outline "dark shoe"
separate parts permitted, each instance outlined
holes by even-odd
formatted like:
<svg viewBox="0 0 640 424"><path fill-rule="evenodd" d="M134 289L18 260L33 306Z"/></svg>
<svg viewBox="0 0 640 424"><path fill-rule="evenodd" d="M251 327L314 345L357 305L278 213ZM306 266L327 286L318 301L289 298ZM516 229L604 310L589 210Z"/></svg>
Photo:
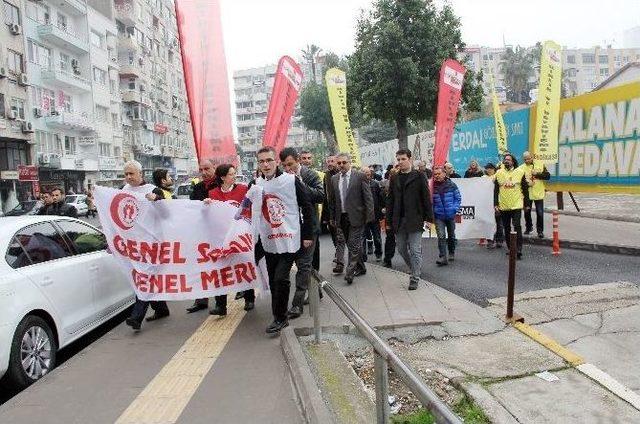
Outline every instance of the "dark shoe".
<svg viewBox="0 0 640 424"><path fill-rule="evenodd" d="M446 258L441 258L435 261L438 266L444 266L448 265L448 262Z"/></svg>
<svg viewBox="0 0 640 424"><path fill-rule="evenodd" d="M333 272L335 275L339 275L343 273L344 271L344 266L339 264L340 265L336 265L333 269Z"/></svg>
<svg viewBox="0 0 640 424"><path fill-rule="evenodd" d="M353 282L353 277L345 277L345 282L346 280L347 285L351 285Z"/></svg>
<svg viewBox="0 0 640 424"><path fill-rule="evenodd" d="M382 260L382 255L380 254L381 255L376 255L376 261L379 262Z"/></svg>
<svg viewBox="0 0 640 424"><path fill-rule="evenodd" d="M502 248L503 244L502 246L502 243L496 243L495 246L497 248Z"/></svg>
<svg viewBox="0 0 640 424"><path fill-rule="evenodd" d="M391 261L384 261L383 264L384 267L388 268L392 268L392 264Z"/></svg>
<svg viewBox="0 0 640 424"><path fill-rule="evenodd" d="M286 320L280 321L275 320L266 328L266 333L270 334L279 333L281 330L289 325L288 320L284 319Z"/></svg>
<svg viewBox="0 0 640 424"><path fill-rule="evenodd" d="M211 315L226 316L227 314L227 310L217 306L215 307L209 311L210 316Z"/></svg>
<svg viewBox="0 0 640 424"><path fill-rule="evenodd" d="M418 283L420 283L416 280L410 280L408 290L416 290L418 287Z"/></svg>
<svg viewBox="0 0 640 424"><path fill-rule="evenodd" d="M129 317L130 318L127 318L125 322L128 326L132 327L133 330L140 330L141 326L141 322Z"/></svg>
<svg viewBox="0 0 640 424"><path fill-rule="evenodd" d="M530 235L532 233L532 229L526 229L524 233L524 235Z"/></svg>
<svg viewBox="0 0 640 424"><path fill-rule="evenodd" d="M542 239L543 237L544 239L544 234L541 232L538 233L538 238Z"/></svg>
<svg viewBox="0 0 640 424"><path fill-rule="evenodd" d="M520 260L522 259L522 254L523 253L519 252L517 254L517 259Z"/></svg>
<svg viewBox="0 0 640 424"><path fill-rule="evenodd" d="M186 309L187 313L191 313L199 311L208 308L208 306L204 304L195 303L190 307Z"/></svg>
<svg viewBox="0 0 640 424"><path fill-rule="evenodd" d="M455 257L453 253L450 253L448 259L448 261L453 262L455 259Z"/></svg>
<svg viewBox="0 0 640 424"><path fill-rule="evenodd" d="M253 310L255 306L254 303L255 302L245 302L244 310L247 311Z"/></svg>
<svg viewBox="0 0 640 424"><path fill-rule="evenodd" d="M244 298L244 292L237 292L234 299L237 300Z"/></svg>
<svg viewBox="0 0 640 424"><path fill-rule="evenodd" d="M288 320L289 319L295 319L301 316L303 312L303 308L300 306L292 306L287 313Z"/></svg>
<svg viewBox="0 0 640 424"><path fill-rule="evenodd" d="M161 313L155 312L153 315L146 318L146 321L150 322L153 321L163 318L167 317L171 314L168 312L163 312Z"/></svg>
<svg viewBox="0 0 640 424"><path fill-rule="evenodd" d="M359 276L366 275L366 269L359 268L354 271L354 276Z"/></svg>

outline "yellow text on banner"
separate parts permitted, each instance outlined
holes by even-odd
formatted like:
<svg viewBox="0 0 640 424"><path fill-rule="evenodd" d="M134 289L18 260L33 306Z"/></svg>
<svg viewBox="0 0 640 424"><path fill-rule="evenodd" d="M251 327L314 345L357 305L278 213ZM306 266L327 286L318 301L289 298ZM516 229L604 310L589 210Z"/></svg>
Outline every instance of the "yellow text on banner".
<svg viewBox="0 0 640 424"><path fill-rule="evenodd" d="M561 46L552 41L546 41L542 49L537 111L534 144L534 157L545 163L558 163L558 132L562 68L561 59Z"/></svg>
<svg viewBox="0 0 640 424"><path fill-rule="evenodd" d="M349 122L349 118L347 110L346 81L346 76L345 72L337 68L331 68L326 73L325 78L333 121L338 145L340 151L349 153L353 165L359 167L361 165L359 148L356 142Z"/></svg>
<svg viewBox="0 0 640 424"><path fill-rule="evenodd" d="M504 122L500 109L495 89L495 84L493 74L491 74L490 77L491 82L492 98L494 118L495 122L496 138L498 152L500 155L504 155L508 151L507 136L506 128Z"/></svg>

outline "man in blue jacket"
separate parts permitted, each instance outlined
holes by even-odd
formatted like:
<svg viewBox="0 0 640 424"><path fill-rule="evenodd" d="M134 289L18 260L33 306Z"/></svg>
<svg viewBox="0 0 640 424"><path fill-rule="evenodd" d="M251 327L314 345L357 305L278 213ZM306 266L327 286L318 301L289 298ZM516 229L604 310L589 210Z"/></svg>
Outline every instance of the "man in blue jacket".
<svg viewBox="0 0 640 424"><path fill-rule="evenodd" d="M461 204L461 196L458 188L456 184L448 178L444 168L440 167L435 167L433 171L434 178L433 197L433 205L436 229L438 240L439 258L436 262L438 266L448 265L448 262L454 260L455 250L455 217ZM447 258L447 247L449 256Z"/></svg>

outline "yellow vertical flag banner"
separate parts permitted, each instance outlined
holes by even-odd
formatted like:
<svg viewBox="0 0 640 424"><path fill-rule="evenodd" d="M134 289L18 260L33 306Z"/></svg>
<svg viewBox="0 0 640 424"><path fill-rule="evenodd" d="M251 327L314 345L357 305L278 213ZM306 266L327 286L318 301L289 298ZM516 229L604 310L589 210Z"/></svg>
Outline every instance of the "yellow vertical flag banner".
<svg viewBox="0 0 640 424"><path fill-rule="evenodd" d="M501 156L508 152L507 135L506 128L504 122L500 109L495 89L495 83L494 79L493 74L490 74L491 87L492 93L492 97L493 109L495 125L496 139L498 152Z"/></svg>
<svg viewBox="0 0 640 424"><path fill-rule="evenodd" d="M340 151L349 153L353 165L360 168L361 164L359 148L355 140L350 124L347 110L346 85L346 76L345 72L337 68L331 68L326 73L325 78L333 121L338 145Z"/></svg>
<svg viewBox="0 0 640 424"><path fill-rule="evenodd" d="M534 144L533 148L534 158L546 163L558 163L558 133L561 87L562 66L561 61L561 46L552 41L546 41L542 49L540 75Z"/></svg>

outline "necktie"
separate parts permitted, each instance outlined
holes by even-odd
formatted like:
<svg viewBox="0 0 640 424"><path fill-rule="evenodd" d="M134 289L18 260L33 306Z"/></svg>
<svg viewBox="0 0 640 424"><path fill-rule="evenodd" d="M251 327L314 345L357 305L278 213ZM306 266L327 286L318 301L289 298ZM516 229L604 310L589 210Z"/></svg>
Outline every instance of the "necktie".
<svg viewBox="0 0 640 424"><path fill-rule="evenodd" d="M346 194L348 186L347 181L347 175L346 173L342 175L342 184L341 193L342 213L346 212L346 206L345 208L346 198Z"/></svg>

